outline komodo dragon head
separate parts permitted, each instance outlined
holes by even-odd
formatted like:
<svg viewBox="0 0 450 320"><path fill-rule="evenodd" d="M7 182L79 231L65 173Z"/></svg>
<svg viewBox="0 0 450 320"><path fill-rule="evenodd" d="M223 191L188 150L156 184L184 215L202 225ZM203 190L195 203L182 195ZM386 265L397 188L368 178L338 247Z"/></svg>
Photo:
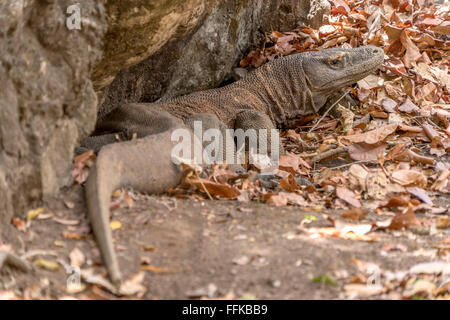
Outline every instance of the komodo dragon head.
<svg viewBox="0 0 450 320"><path fill-rule="evenodd" d="M335 48L305 52L278 59L261 67L254 72L260 75L258 80L251 83L254 87L258 84L260 95L264 97L263 101L276 104L278 110L271 112L276 115L272 120L280 127L293 123L303 116L316 112L325 105L326 101L332 94L346 86L354 83L362 79L380 67L384 59L384 51L380 48L369 45L351 49Z"/></svg>
<svg viewBox="0 0 450 320"><path fill-rule="evenodd" d="M384 53L383 49L371 45L352 49L344 49L336 48L319 51L321 54L306 53L303 65L303 70L305 73L305 79L314 99L319 105L323 103L321 100L328 96L335 91L362 79L380 67L383 62L384 57Z"/></svg>
<svg viewBox="0 0 450 320"><path fill-rule="evenodd" d="M313 52L306 53L303 61L303 69L308 86L314 96L319 95L324 95L326 96L336 90L356 82L365 77L380 67L383 62L384 56L384 51L380 48L370 45L357 48L348 49L336 48Z"/></svg>

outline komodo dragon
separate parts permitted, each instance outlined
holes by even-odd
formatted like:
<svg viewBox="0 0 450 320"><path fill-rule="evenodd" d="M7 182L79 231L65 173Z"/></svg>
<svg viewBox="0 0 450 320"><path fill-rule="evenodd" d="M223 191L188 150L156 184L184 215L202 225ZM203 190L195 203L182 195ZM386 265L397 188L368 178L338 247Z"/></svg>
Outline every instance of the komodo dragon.
<svg viewBox="0 0 450 320"><path fill-rule="evenodd" d="M95 164L91 169L86 185L88 213L107 270L112 281L117 285L121 283L121 276L113 245L109 222L110 216L109 205L112 192L120 187L127 186L144 193L161 193L179 184L183 173L171 160L171 149L174 144L171 140L171 134L175 129L183 127L192 127L192 120L203 120L208 127L244 128L256 127L269 129L275 126L280 128L290 124L304 116L316 112L326 103L327 97L338 90L363 78L380 67L383 61L384 51L371 45L352 49L335 48L297 54L277 59L262 66L236 82L221 88L198 92L164 101L153 103L129 104L118 107L108 114L99 119L94 136L89 137L81 144L81 150L92 149L99 153ZM118 135L123 142L116 143ZM137 135L138 139L128 140L133 136Z"/></svg>

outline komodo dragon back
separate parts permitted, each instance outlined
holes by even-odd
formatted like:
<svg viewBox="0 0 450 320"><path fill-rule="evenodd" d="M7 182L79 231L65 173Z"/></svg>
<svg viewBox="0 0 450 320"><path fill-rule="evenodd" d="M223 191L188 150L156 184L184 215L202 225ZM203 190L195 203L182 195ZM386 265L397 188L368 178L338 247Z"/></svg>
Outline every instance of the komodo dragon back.
<svg viewBox="0 0 450 320"><path fill-rule="evenodd" d="M161 102L148 104L135 104L119 106L109 114L99 119L95 135L100 131L109 132L115 131L128 138L137 130L140 139L110 144L101 149L86 183L86 194L89 217L106 267L112 281L116 284L120 284L121 276L113 245L109 222L110 216L109 205L111 194L115 189L122 187L131 187L138 191L148 193L161 193L179 184L183 174L171 159L171 150L175 143L171 138L173 131L184 126L184 121L194 114L212 114L228 128L234 128L235 119L245 111L251 116L260 114L265 122L272 122L274 126L281 128L308 114L316 112L325 104L328 97L336 91L361 79L377 69L383 63L384 53L382 49L372 46L350 49L336 48L297 54L277 59L257 69L241 80L221 88L198 92ZM93 136L90 141L106 141ZM91 147L96 148L95 142Z"/></svg>

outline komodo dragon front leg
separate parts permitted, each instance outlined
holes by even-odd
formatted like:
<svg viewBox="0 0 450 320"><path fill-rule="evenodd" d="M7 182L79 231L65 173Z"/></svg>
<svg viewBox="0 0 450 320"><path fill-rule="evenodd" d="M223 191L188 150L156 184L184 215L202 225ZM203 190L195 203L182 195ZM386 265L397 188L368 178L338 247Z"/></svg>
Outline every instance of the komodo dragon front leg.
<svg viewBox="0 0 450 320"><path fill-rule="evenodd" d="M279 155L284 155L284 149L279 138L278 132L276 132L276 137L272 137L273 130L276 129L272 121L267 115L260 112L256 110L243 110L236 115L235 120L234 126L235 130L242 129L244 132L248 130L255 130L249 132L249 138L245 143L246 147L250 146L249 140L253 137L250 136L256 135L252 138L259 142L259 134L262 133L266 135L262 140L262 142L266 141L266 146L259 146L258 153L262 154L267 151L267 154L270 154L272 150L271 142L275 142L279 145L273 148L277 148ZM239 150L243 147L239 144L235 147Z"/></svg>

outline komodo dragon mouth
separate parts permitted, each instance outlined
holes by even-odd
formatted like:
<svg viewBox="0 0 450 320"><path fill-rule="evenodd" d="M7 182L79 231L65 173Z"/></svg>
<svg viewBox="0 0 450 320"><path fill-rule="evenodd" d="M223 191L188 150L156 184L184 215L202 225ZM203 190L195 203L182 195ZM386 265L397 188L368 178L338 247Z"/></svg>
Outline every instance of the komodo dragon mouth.
<svg viewBox="0 0 450 320"><path fill-rule="evenodd" d="M327 49L319 51L296 54L269 62L239 81L224 87L195 93L161 102L121 105L97 122L97 128L104 133L90 137L82 143L81 149L94 149L98 154L97 161L91 169L85 188L88 211L94 234L98 242L104 263L111 279L118 286L121 282L121 275L113 244L109 223L110 215L109 205L112 192L118 188L126 186L144 193L161 193L178 185L184 173L172 161L171 153L175 143L172 134L179 129L189 129L192 122L199 119L210 128L222 129L234 124L234 129L272 129L276 126L285 126L290 119L316 112L325 104L328 96L345 86L359 81L382 64L384 56L383 50L373 46L366 46L352 49ZM138 139L110 144L116 140L116 135L132 138L136 135Z"/></svg>

